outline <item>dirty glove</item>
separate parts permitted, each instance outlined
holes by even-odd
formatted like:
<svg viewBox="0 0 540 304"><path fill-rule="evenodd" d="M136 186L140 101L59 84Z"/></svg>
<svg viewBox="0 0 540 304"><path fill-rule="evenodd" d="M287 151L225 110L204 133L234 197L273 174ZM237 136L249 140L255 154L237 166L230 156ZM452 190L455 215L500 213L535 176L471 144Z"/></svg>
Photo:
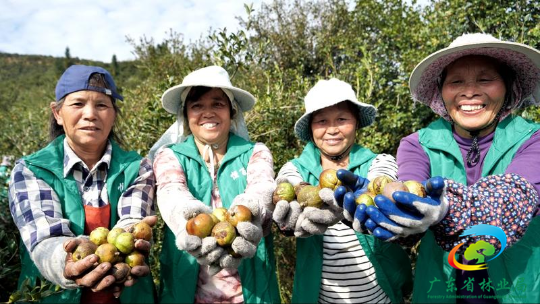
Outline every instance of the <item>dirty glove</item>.
<svg viewBox="0 0 540 304"><path fill-rule="evenodd" d="M277 223L278 227L281 231L287 232L289 231L294 232L297 222L302 210L298 202L296 201L287 202L286 200L282 200L277 202L273 214L273 220Z"/></svg>
<svg viewBox="0 0 540 304"><path fill-rule="evenodd" d="M322 235L328 227L334 225L343 219L343 209L338 204L334 197L334 192L328 188L324 188L319 191L319 197L323 200L323 204L320 208L312 207L305 207L300 215L295 228L295 237L306 237L317 234Z"/></svg>
<svg viewBox="0 0 540 304"><path fill-rule="evenodd" d="M444 198L445 188L445 179L441 177L433 177L423 183L426 189L428 197L423 198L409 192L399 191L394 192L392 196L396 203L394 203L388 198L382 195L375 196L375 203L378 208L371 206L367 207L366 212L369 218L365 224L368 230L372 231L373 235L384 240L393 240L397 238L425 232L429 227L438 223L445 217L448 211L448 201Z"/></svg>
<svg viewBox="0 0 540 304"><path fill-rule="evenodd" d="M354 229L361 232L363 231L359 228L363 226L366 219L364 207L357 215L357 205L354 198L367 191L367 187L370 181L367 179L357 175L348 170L343 169L339 169L336 174L338 178L343 184L334 191L334 196L339 206L343 206L343 212L344 218L353 223L353 229L355 226L359 229Z"/></svg>
<svg viewBox="0 0 540 304"><path fill-rule="evenodd" d="M256 254L257 247L263 236L263 232L261 224L262 208L263 208L260 204L258 199L250 195L244 193L235 197L229 211L230 213L236 205L244 205L252 212L252 218L251 222L239 222L236 227L238 233L231 246L235 253L244 258L251 258Z"/></svg>

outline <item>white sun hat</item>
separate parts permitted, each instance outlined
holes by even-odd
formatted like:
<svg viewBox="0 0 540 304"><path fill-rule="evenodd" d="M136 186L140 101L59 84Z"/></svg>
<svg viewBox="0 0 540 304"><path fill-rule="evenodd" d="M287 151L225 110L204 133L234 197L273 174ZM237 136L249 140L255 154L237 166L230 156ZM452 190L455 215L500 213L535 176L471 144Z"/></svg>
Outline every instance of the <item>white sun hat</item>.
<svg viewBox="0 0 540 304"><path fill-rule="evenodd" d="M298 138L304 141L308 141L312 140L310 123L312 113L318 110L335 105L339 103L347 100L354 104L358 108L359 114L358 128L369 126L374 122L377 112L376 108L372 105L358 101L355 93L350 84L332 77L331 79L318 81L314 87L310 89L304 99L305 113L295 124L295 132Z"/></svg>
<svg viewBox="0 0 540 304"><path fill-rule="evenodd" d="M169 113L176 114L183 109L183 105L190 88L196 86L201 86L225 89L224 91L229 90L232 94L243 112L249 111L255 103L255 97L248 92L232 85L230 79L229 75L226 70L218 66L208 66L192 72L184 78L182 84L172 87L165 91L162 97L162 105ZM231 103L233 102L229 95Z"/></svg>
<svg viewBox="0 0 540 304"><path fill-rule="evenodd" d="M505 112L508 114L512 109L540 104L540 52L532 47L519 43L502 41L488 34L475 33L473 34L465 34L455 39L448 47L433 53L421 61L414 69L409 80L409 85L413 99L428 106L436 113L448 120L450 119L445 108L440 94L439 83L441 74L449 64L462 57L470 55L481 55L494 58L510 67L517 75L512 89L513 97Z"/></svg>
<svg viewBox="0 0 540 304"><path fill-rule="evenodd" d="M252 109L256 101L254 96L248 92L233 86L226 70L218 66L208 66L192 72L184 78L182 84L169 88L162 96L162 104L165 110L176 115L177 119L162 135L151 148L148 155L152 160L160 149L184 141L190 133L183 113L183 106L187 96L191 88L197 86L202 86L214 88L220 88L228 97L235 113L231 122L230 132L231 132L249 141L249 135L244 118L243 113Z"/></svg>

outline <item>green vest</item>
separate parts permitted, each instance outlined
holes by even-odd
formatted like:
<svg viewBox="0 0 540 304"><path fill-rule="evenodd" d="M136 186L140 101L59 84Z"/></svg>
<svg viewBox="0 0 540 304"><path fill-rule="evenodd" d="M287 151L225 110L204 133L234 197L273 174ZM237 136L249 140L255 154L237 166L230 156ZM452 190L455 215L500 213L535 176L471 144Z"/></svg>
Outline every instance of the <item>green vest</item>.
<svg viewBox="0 0 540 304"><path fill-rule="evenodd" d="M59 197L64 217L70 220L70 229L76 235L83 235L85 225L85 213L81 197L76 182L71 174L65 178L63 161L64 155L64 148L63 144L65 135L61 135L54 140L45 148L24 158L27 168L33 172L37 178L41 179L51 187ZM106 183L111 208L110 227L114 226L118 219L117 211L117 203L123 191L135 180L138 175L141 157L135 152L125 152L112 140L112 155ZM154 287L151 275L139 279L135 286L125 288L120 297L122 303L154 303ZM31 284L35 283L36 277L42 277L32 261L28 252L21 240L20 246L22 270L19 280L19 287L26 278L31 278ZM81 289L67 289L60 293L43 298L42 303L80 303Z"/></svg>
<svg viewBox="0 0 540 304"><path fill-rule="evenodd" d="M382 241L370 235L355 233L366 255L374 266L378 283L394 304L404 302L403 296L409 292L412 284L411 264L407 254L399 245ZM310 237L296 239L297 251L296 268L295 273L300 275L295 275L292 299L293 303L318 303L321 280L323 257L323 235L315 235ZM320 150L310 141L305 147L302 154L297 158L291 161L299 171L303 180L314 185L319 185L319 176L322 171L320 156ZM360 176L366 176L373 160L377 156L372 151L359 145L355 144L351 150L350 157L349 170Z"/></svg>
<svg viewBox="0 0 540 304"><path fill-rule="evenodd" d="M175 237L170 229L166 226L162 251L160 259L161 267L160 302L165 303L193 303L196 293L199 269L196 259L186 252L178 250L175 244ZM256 254L253 258L243 259L238 269L241 281L244 303L280 303L273 250L272 233L262 239L257 248ZM247 184L247 166L253 152L254 144L243 139L231 133L228 141L226 153L217 172L217 184L221 196L223 207L229 208L234 198L245 191ZM211 198L212 180L205 163L202 159L194 141L193 136L189 136L186 141L171 147L178 159L185 173L188 187L194 197L211 207Z"/></svg>
<svg viewBox="0 0 540 304"><path fill-rule="evenodd" d="M540 239L538 235L540 231L540 221L537 216L530 224L524 237L511 247L505 249L501 255L488 263L488 271L497 299L500 303L540 303L540 282L538 278L540 271ZM447 282L455 281L455 269L447 263L448 254L436 242L432 231L428 230L426 234L421 240L415 273L413 296L413 303L441 303L456 302L454 290L447 290ZM429 158L431 166L431 176L441 176L453 179L466 185L466 174L462 155L456 142L453 137L452 126L443 119L439 119L423 129L419 131L419 141ZM495 131L493 142L485 158L482 170L482 176L503 174L521 145L540 129L540 125L512 115L499 123ZM474 288L480 288L479 282L474 282ZM505 288L505 281L509 288Z"/></svg>

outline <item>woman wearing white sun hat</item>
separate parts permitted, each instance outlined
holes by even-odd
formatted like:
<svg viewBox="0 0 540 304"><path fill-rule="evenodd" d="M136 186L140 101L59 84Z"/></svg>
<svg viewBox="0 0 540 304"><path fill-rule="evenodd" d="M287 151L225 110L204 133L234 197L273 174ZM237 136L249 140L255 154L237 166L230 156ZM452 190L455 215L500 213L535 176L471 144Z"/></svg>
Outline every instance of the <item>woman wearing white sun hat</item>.
<svg viewBox="0 0 540 304"><path fill-rule="evenodd" d="M155 154L154 165L157 187L157 203L167 227L164 239L161 260L161 279L160 302L189 303L208 303L224 301L234 303L274 303L280 301L275 271L271 227L271 213L264 206L271 203L271 196L275 187L272 155L264 143L250 143L242 112L250 110L256 99L249 93L232 85L227 72L219 66L209 66L195 71L186 76L181 84L167 90L162 97L163 107L169 112L176 115L177 121L151 149ZM221 207L230 208L238 204L247 206L253 215L252 221L238 223L237 228L239 235L233 240L232 253L217 245L215 237L209 236L202 238L186 233L186 221L201 213L211 213L213 208Z"/></svg>
<svg viewBox="0 0 540 304"><path fill-rule="evenodd" d="M427 105L442 118L402 140L397 153L398 177L403 180L425 180L434 176L446 177L445 186L440 199L425 200L423 205L416 196L399 193L393 197L399 204L414 205L425 217L404 212L383 198L375 199L379 209L367 209L372 225L368 225L375 235L387 239L418 233L417 224L421 222L424 231L430 226L422 240L416 265L413 302L455 302L456 298L466 302L501 302L540 303L540 287L536 278L540 273L538 262L540 258L538 235L540 231L540 222L537 218L540 186L540 157L540 124L522 118L512 113L516 109L540 104L540 51L523 44L503 41L486 34L466 34L458 38L447 47L426 57L414 70L410 79L410 89L415 100ZM506 235L506 246L501 255L487 263L488 270L469 271L455 270L447 261L450 250L464 241L470 244L479 240L475 237L465 238L459 237L466 229L478 224L487 224L500 227ZM470 289L464 284L470 280L478 284L490 282L487 289L478 285ZM503 248L495 238L484 237L496 247ZM475 260L469 261L463 258L462 264L475 264Z"/></svg>
<svg viewBox="0 0 540 304"><path fill-rule="evenodd" d="M289 202L283 201L277 202L273 215L274 220L282 231L292 233L297 237L297 256L292 303L377 303L404 302L403 296L409 292L411 285L411 266L407 254L397 245L380 241L372 236L355 232L342 221L352 220L351 216L341 208L334 198L333 191L325 188L320 190L319 195L324 202L322 208L305 207L302 211L297 201ZM358 101L350 84L333 78L328 80L320 80L305 96L305 114L295 123L295 133L302 140L307 142L301 155L283 166L276 179L276 183L287 182L295 185L303 181L318 186L320 173L326 169L347 169L354 173L371 179L377 176L386 175L395 179L397 168L394 157L384 154L376 154L364 147L355 143L357 130L372 124L376 115L376 109L371 105ZM353 198L345 201L356 206Z"/></svg>

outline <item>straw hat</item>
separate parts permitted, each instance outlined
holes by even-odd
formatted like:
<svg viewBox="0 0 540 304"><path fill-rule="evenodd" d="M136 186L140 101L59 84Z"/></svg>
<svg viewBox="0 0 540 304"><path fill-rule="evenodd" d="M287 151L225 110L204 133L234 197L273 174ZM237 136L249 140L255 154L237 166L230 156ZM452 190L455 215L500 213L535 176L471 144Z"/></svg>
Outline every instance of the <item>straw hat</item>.
<svg viewBox="0 0 540 304"><path fill-rule="evenodd" d="M365 127L370 125L374 122L377 111L374 106L358 101L355 93L350 84L334 78L327 80L319 80L316 84L307 94L304 99L306 113L298 119L295 125L295 132L298 138L304 141L308 141L312 140L310 122L312 113L318 110L335 105L343 101L348 100L358 107L359 115L358 128Z"/></svg>
<svg viewBox="0 0 540 304"><path fill-rule="evenodd" d="M502 41L488 34L477 33L473 34L464 34L453 41L448 47L433 53L420 62L415 68L410 76L409 85L413 99L427 105L436 113L449 121L449 118L440 94L438 82L443 71L449 64L462 57L470 55L480 55L492 57L504 63L514 70L516 74L516 81L513 88L513 99L508 106L508 110L531 105L536 105L540 103L540 52L532 47L519 43Z"/></svg>

